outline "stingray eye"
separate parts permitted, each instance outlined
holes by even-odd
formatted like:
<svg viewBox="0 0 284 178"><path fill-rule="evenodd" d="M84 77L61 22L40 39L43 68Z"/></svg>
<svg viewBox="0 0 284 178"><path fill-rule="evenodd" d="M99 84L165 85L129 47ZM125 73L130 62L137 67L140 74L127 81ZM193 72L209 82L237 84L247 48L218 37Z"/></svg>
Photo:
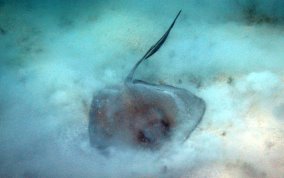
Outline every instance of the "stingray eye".
<svg viewBox="0 0 284 178"><path fill-rule="evenodd" d="M151 142L149 138L145 136L144 132L141 130L138 132L137 139L138 141L142 143L150 143Z"/></svg>
<svg viewBox="0 0 284 178"><path fill-rule="evenodd" d="M169 121L163 119L162 121L161 119L161 123L164 133L165 134L166 134L170 131L171 125Z"/></svg>

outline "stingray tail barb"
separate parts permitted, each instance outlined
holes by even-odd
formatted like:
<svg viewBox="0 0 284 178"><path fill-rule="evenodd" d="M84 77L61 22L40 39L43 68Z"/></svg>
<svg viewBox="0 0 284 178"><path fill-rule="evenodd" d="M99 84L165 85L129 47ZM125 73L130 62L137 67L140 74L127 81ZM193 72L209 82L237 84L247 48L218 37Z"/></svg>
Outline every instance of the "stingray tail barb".
<svg viewBox="0 0 284 178"><path fill-rule="evenodd" d="M133 82L133 77L136 70L141 63L150 57L157 52L164 43L165 42L175 23L181 12L181 9L178 13L170 26L163 36L152 46L151 47L146 53L134 66L128 75L125 80L125 82Z"/></svg>

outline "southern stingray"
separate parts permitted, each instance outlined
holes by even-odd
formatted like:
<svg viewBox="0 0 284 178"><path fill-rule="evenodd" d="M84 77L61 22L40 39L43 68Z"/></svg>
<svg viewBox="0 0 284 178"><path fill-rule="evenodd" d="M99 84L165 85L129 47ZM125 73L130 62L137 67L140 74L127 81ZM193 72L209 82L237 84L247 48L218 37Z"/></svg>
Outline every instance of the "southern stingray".
<svg viewBox="0 0 284 178"><path fill-rule="evenodd" d="M163 84L154 84L144 81L135 79L134 76L136 70L141 63L156 53L166 40L175 23L181 12L180 10L169 28L156 44L151 47L141 59L137 62L121 85L107 87L96 94L93 98L89 115L89 133L91 145L96 147L103 148L113 145L132 145L152 148L157 147L170 140L178 141L182 142L189 138L190 134L197 126L200 122L205 111L205 103L202 99L185 89Z"/></svg>

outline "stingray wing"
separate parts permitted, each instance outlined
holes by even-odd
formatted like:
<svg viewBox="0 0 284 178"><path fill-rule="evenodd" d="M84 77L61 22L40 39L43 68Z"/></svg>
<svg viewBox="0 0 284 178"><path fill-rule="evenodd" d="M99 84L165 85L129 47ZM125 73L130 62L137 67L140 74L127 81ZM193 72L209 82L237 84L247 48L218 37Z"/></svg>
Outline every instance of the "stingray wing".
<svg viewBox="0 0 284 178"><path fill-rule="evenodd" d="M186 140L201 121L206 109L206 105L203 99L195 95L191 92L185 89L176 87L169 85L163 85L153 84L140 80L135 80L133 83L133 88L131 92L142 98L148 102L153 102L157 105L165 112L169 112L173 115L175 124L174 128L177 131L173 131L174 135L173 134L173 139L182 141ZM128 85L128 89L132 87Z"/></svg>

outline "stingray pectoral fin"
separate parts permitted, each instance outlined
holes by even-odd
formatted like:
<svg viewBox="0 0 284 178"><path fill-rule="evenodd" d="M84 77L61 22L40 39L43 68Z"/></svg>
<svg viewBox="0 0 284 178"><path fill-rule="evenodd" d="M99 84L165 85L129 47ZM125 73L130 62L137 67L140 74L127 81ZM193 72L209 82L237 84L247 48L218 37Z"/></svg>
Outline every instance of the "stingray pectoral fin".
<svg viewBox="0 0 284 178"><path fill-rule="evenodd" d="M191 134L199 124L201 122L204 115L206 109L206 105L205 101L201 98L200 98L189 91L183 91L182 95L180 95L180 98L185 98L187 99L183 99L183 101L187 109L187 111L188 119L184 120L184 127L186 124L186 129L184 129L184 134L183 141L185 141L189 138Z"/></svg>
<svg viewBox="0 0 284 178"><path fill-rule="evenodd" d="M169 85L152 84L141 80L134 80L132 86L135 87L135 92L139 92L139 96L143 96L143 98L147 98L150 102L153 99L156 104L160 106L163 111L171 111L175 110L176 114L175 115L176 130L174 136L174 140L178 140L183 141L187 140L191 134L199 124L202 119L206 109L206 105L204 100L191 92L185 89ZM164 102L166 101L172 101L170 102Z"/></svg>
<svg viewBox="0 0 284 178"><path fill-rule="evenodd" d="M174 25L181 12L181 9L176 16L174 20L168 29L162 37L152 46L151 47L141 59L137 62L128 75L125 80L125 82L132 82L133 80L133 76L137 68L143 61L147 59L158 51L161 46L163 45L166 40Z"/></svg>

